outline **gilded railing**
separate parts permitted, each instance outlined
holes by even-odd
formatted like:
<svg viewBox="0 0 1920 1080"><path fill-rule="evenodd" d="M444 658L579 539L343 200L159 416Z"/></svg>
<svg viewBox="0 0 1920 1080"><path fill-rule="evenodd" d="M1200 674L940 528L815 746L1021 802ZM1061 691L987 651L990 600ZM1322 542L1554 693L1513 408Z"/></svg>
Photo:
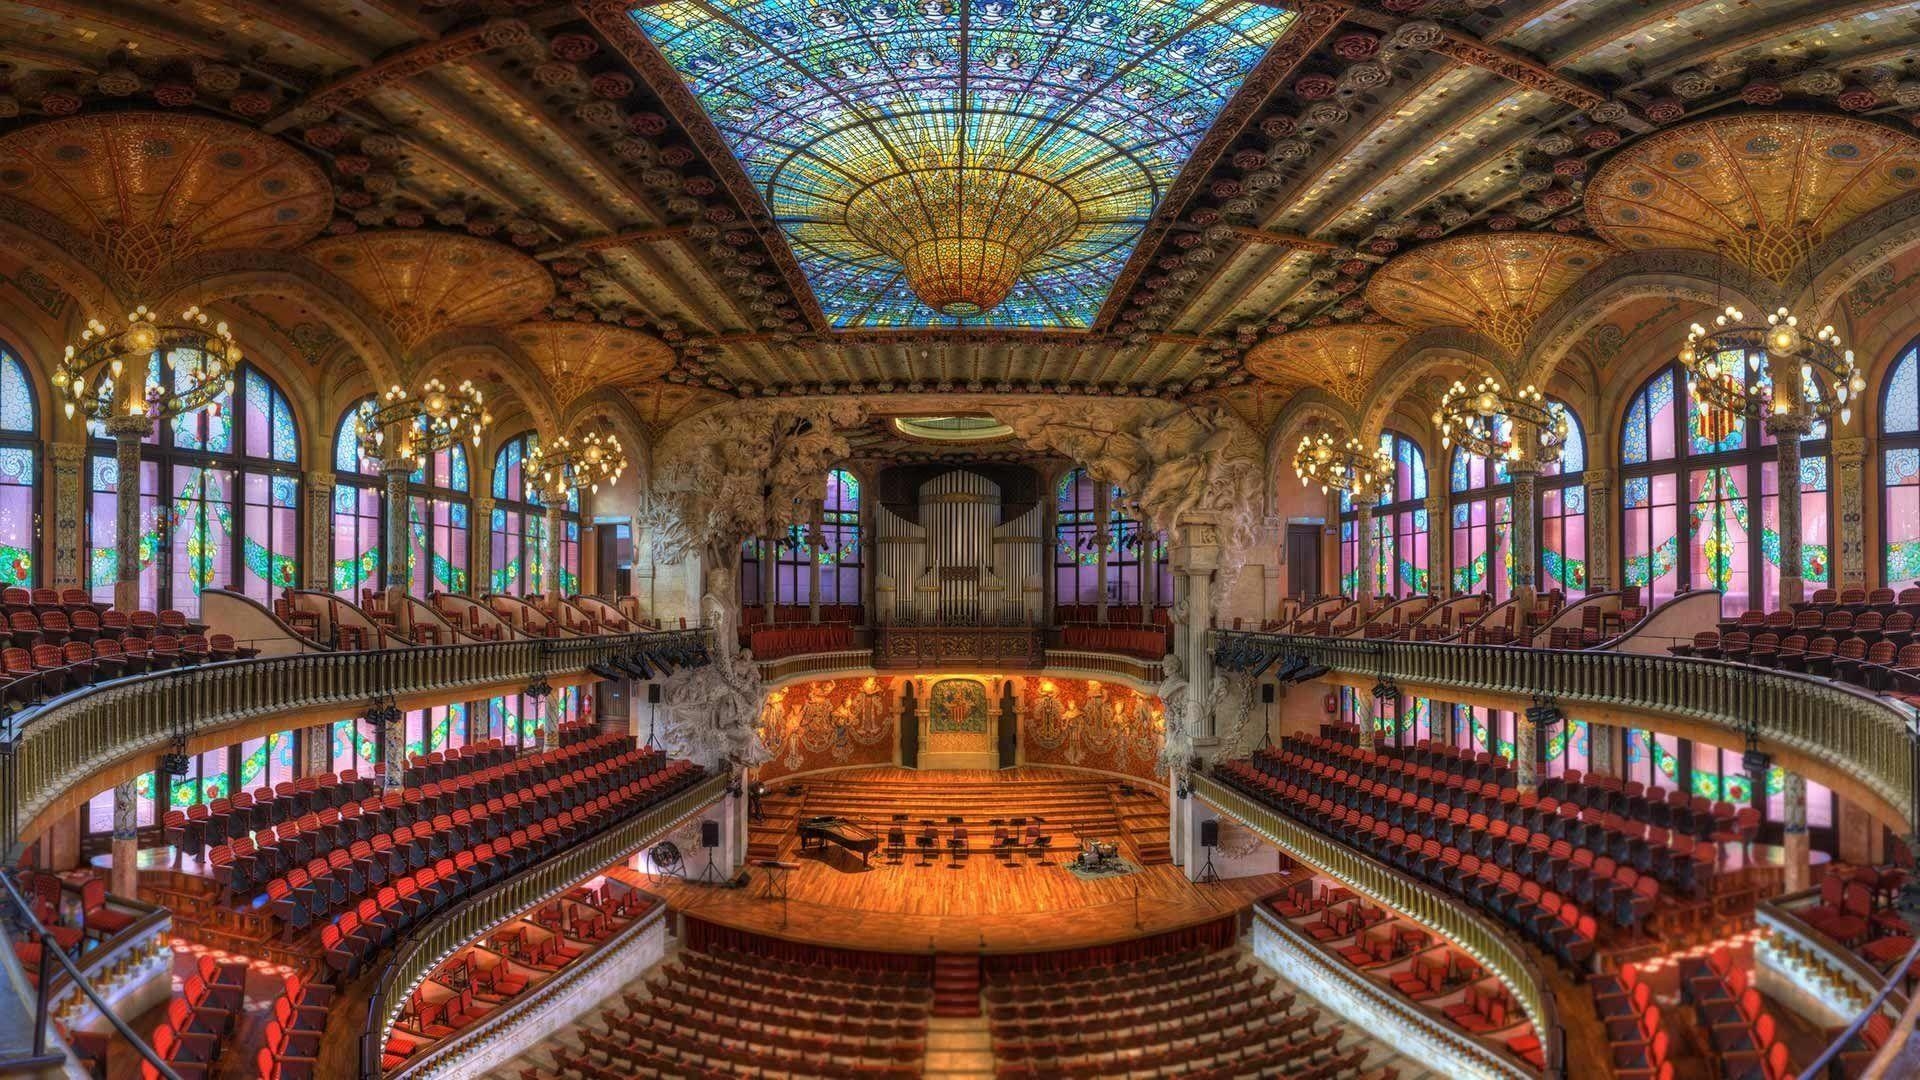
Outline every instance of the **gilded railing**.
<svg viewBox="0 0 1920 1080"><path fill-rule="evenodd" d="M561 894L673 831L698 811L726 794L728 776L715 775L685 792L452 907L424 927L412 931L379 977L369 1002L361 1039L361 1077L379 1078L381 1053L410 993L437 967L463 946L485 935L491 928Z"/></svg>
<svg viewBox="0 0 1920 1080"><path fill-rule="evenodd" d="M1563 1039L1552 994L1541 971L1522 946L1488 919L1466 908L1458 901L1250 799L1210 777L1198 773L1191 779L1191 793L1251 828L1282 851L1337 880L1360 895L1408 917L1437 932L1495 976L1508 988L1534 1025L1546 1053L1547 1077L1563 1075Z"/></svg>
<svg viewBox="0 0 1920 1080"><path fill-rule="evenodd" d="M378 651L313 653L208 664L112 682L59 697L39 707L0 720L0 834L9 861L17 859L21 831L89 775L139 753L163 751L174 736L277 715L368 704L374 697L447 693L579 672L643 650L705 656L702 631L667 632L419 647Z"/></svg>
<svg viewBox="0 0 1920 1080"><path fill-rule="evenodd" d="M1914 710L1891 699L1824 679L1714 660L1600 651L1555 650L1426 642L1344 640L1305 636L1215 631L1218 665L1227 670L1248 670L1278 655L1298 654L1339 674L1439 689L1450 688L1524 698L1546 695L1562 706L1597 705L1672 717L1727 730L1729 746L1739 746L1749 724L1754 725L1763 750L1785 749L1825 765L1859 783L1882 800L1895 817L1909 819L1913 811L1916 736Z"/></svg>

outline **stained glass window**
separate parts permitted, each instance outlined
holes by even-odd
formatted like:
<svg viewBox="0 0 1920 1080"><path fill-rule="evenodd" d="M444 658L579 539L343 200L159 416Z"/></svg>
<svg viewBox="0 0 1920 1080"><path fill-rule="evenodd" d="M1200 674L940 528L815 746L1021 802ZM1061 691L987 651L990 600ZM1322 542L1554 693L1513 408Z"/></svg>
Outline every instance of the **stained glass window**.
<svg viewBox="0 0 1920 1080"><path fill-rule="evenodd" d="M1023 11L1014 1L816 4L786 0L673 0L634 9L633 19L685 80L758 189L785 234L828 320L836 327L956 325L1088 327L1146 223L1194 147L1267 49L1296 18L1289 10L1252 3L1172 0L1146 5L1097 0L1074 4L1043 0ZM901 263L878 248L858 200L908 182L936 206L941 192L979 188L997 163L1018 163L1038 199L1061 204L1075 221L1023 264L1007 298L980 316L942 316L904 285Z"/></svg>
<svg viewBox="0 0 1920 1080"><path fill-rule="evenodd" d="M10 346L0 341L0 586L33 587L38 581L36 556L40 538L37 479L40 450L37 435L35 396L28 370Z"/></svg>
<svg viewBox="0 0 1920 1080"><path fill-rule="evenodd" d="M1373 511L1371 554L1375 595L1398 598L1431 593L1429 537L1431 525L1425 503L1428 491L1427 461L1421 447L1409 437L1390 431L1381 433L1378 446L1395 463L1393 486L1382 492ZM1358 521L1349 494L1342 492L1342 594L1350 597L1358 593L1359 535L1345 526ZM1349 554L1348 543L1355 549Z"/></svg>
<svg viewBox="0 0 1920 1080"><path fill-rule="evenodd" d="M1061 476L1055 486L1055 602L1057 606L1078 605L1095 605L1099 602L1098 557L1099 531L1096 510L1096 484L1084 468L1076 468Z"/></svg>
<svg viewBox="0 0 1920 1080"><path fill-rule="evenodd" d="M861 603L861 584L864 565L861 518L861 485L857 477L847 470L837 469L829 473L822 511L821 540L818 551L822 604L857 605Z"/></svg>
<svg viewBox="0 0 1920 1080"><path fill-rule="evenodd" d="M1920 340L1914 341L1899 355L1886 381L1880 406L1882 566L1885 586L1899 589L1920 585Z"/></svg>
<svg viewBox="0 0 1920 1080"><path fill-rule="evenodd" d="M424 600L434 593L467 593L469 589L470 516L468 455L466 445L457 443L430 456L425 468L414 470L410 476L409 524L408 579L411 594Z"/></svg>
<svg viewBox="0 0 1920 1080"><path fill-rule="evenodd" d="M490 592L524 596L545 593L546 529L545 512L532 489L533 478L528 474L527 459L538 444L536 434L528 432L506 441L495 454L491 486L496 502L491 524L492 575ZM577 508L571 504L562 514L577 524ZM562 587L566 579L563 566Z"/></svg>
<svg viewBox="0 0 1920 1080"><path fill-rule="evenodd" d="M299 438L291 404L267 374L243 363L233 378L236 391L223 393L204 409L172 418L143 443L140 503L142 531L137 540L142 608L175 608L193 617L199 613L201 593L210 588L235 590L265 605L283 588L299 585ZM115 503L120 477L113 444L95 424L89 473L87 574L94 597L111 602L117 576ZM175 354L171 375L178 383L201 361L200 353L184 351ZM164 377L157 355L147 371L150 386Z"/></svg>

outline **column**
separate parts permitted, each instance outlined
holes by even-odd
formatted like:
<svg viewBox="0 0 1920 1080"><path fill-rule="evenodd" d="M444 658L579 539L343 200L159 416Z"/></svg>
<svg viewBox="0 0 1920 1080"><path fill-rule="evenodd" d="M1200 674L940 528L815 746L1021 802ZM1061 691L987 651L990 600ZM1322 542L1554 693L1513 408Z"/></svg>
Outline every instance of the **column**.
<svg viewBox="0 0 1920 1080"><path fill-rule="evenodd" d="M1785 892L1790 893L1806 890L1811 887L1809 836L1807 829L1807 782L1803 775L1788 770L1784 777L1784 799L1785 817L1783 838L1785 859Z"/></svg>
<svg viewBox="0 0 1920 1080"><path fill-rule="evenodd" d="M1620 733L1618 728L1612 725L1589 722L1589 752L1588 775L1621 778L1620 761Z"/></svg>
<svg viewBox="0 0 1920 1080"><path fill-rule="evenodd" d="M1513 594L1521 610L1523 619L1530 617L1534 606L1537 561L1536 534L1538 511L1536 492L1537 466L1529 461L1511 463L1509 469L1512 480L1513 546L1514 571Z"/></svg>
<svg viewBox="0 0 1920 1080"><path fill-rule="evenodd" d="M87 447L82 443L54 443L48 448L52 464L54 506L52 583L55 588L92 587L83 572L81 556L86 502L88 495L86 480Z"/></svg>
<svg viewBox="0 0 1920 1080"><path fill-rule="evenodd" d="M1805 600L1801 512L1801 438L1811 428L1807 420L1797 416L1769 416L1766 422L1767 430L1775 436L1778 459L1777 472L1777 532L1779 539L1780 572L1778 606L1787 610Z"/></svg>
<svg viewBox="0 0 1920 1080"><path fill-rule="evenodd" d="M1538 731L1533 721L1523 712L1516 714L1515 764L1516 776L1516 786L1522 794L1537 792L1539 750Z"/></svg>
<svg viewBox="0 0 1920 1080"><path fill-rule="evenodd" d="M390 707L393 719L379 725L379 734L381 741L381 761L385 765L380 786L383 793L400 791L404 788L405 762L405 727L404 714L395 707Z"/></svg>
<svg viewBox="0 0 1920 1080"><path fill-rule="evenodd" d="M1446 495L1431 495L1423 502L1427 517L1429 558L1429 591L1436 603L1444 601L1451 596L1451 534ZM1443 478L1441 487L1434 487L1429 490L1443 490L1447 480Z"/></svg>
<svg viewBox="0 0 1920 1080"><path fill-rule="evenodd" d="M1837 523L1832 541L1837 554L1834 584L1841 588L1864 588L1867 577L1863 499L1866 440L1860 437L1833 438L1831 445L1833 469L1830 485L1837 501Z"/></svg>
<svg viewBox="0 0 1920 1080"><path fill-rule="evenodd" d="M1211 581L1219 556L1219 536L1217 523L1209 518L1189 522L1180 530L1184 540L1186 559L1180 572L1186 579L1186 603L1188 631L1181 656L1189 683L1189 725L1196 738L1210 739L1217 734L1212 709L1207 705L1213 681L1212 652L1209 633L1213 619Z"/></svg>
<svg viewBox="0 0 1920 1080"><path fill-rule="evenodd" d="M385 514L383 583L388 593L387 601L391 608L397 608L400 596L407 592L409 585L409 559L411 548L408 483L413 464L406 458L381 461L384 487Z"/></svg>
<svg viewBox="0 0 1920 1080"><path fill-rule="evenodd" d="M1359 747L1364 750L1372 751L1376 744L1375 710L1373 698L1369 694L1355 689L1355 720L1358 727Z"/></svg>
<svg viewBox="0 0 1920 1080"><path fill-rule="evenodd" d="M1609 469L1587 470L1582 476L1586 496L1587 564L1588 593L1609 591L1617 586L1613 572L1614 554L1611 539L1611 518L1615 510L1612 492L1614 488L1613 471Z"/></svg>
<svg viewBox="0 0 1920 1080"><path fill-rule="evenodd" d="M760 570L764 611L764 622L770 626L775 622L777 601L777 569L779 558L779 549L776 537L769 537L764 542Z"/></svg>
<svg viewBox="0 0 1920 1080"><path fill-rule="evenodd" d="M562 508L565 504L565 496L562 492L557 498L547 498L545 509L545 549L543 555L545 562L542 584L548 597L556 603L563 594L563 533Z"/></svg>
<svg viewBox="0 0 1920 1080"><path fill-rule="evenodd" d="M823 540L823 500L814 500L811 507L810 538L808 565L809 605L809 623L816 625L820 624L820 593L821 579L818 552Z"/></svg>
<svg viewBox="0 0 1920 1080"><path fill-rule="evenodd" d="M1357 507L1356 531L1357 535L1357 581L1356 592L1362 618L1371 612L1373 596L1376 588L1375 571L1376 553L1372 527L1373 517L1373 504L1368 500Z"/></svg>
<svg viewBox="0 0 1920 1080"><path fill-rule="evenodd" d="M153 429L151 417L144 414L112 416L105 423L108 433L115 439L117 470L116 497L116 577L114 607L130 611L139 609L139 541L141 530L141 442Z"/></svg>
<svg viewBox="0 0 1920 1080"><path fill-rule="evenodd" d="M641 612L651 619L654 610L653 593L655 570L652 554L652 532L644 525L640 516L635 515L630 520L631 555L629 583L630 595L638 600Z"/></svg>
<svg viewBox="0 0 1920 1080"><path fill-rule="evenodd" d="M1097 595L1096 606L1096 622L1104 624L1108 621L1108 597L1106 585L1108 579L1110 523L1110 486L1099 482L1095 487L1096 569Z"/></svg>
<svg viewBox="0 0 1920 1080"><path fill-rule="evenodd" d="M306 500L306 522L307 536L304 581L304 588L322 591L332 591L333 542L332 511L336 480L332 470L315 470L304 474Z"/></svg>
<svg viewBox="0 0 1920 1080"><path fill-rule="evenodd" d="M114 795L109 892L116 896L138 900L137 780L130 779L115 787Z"/></svg>
<svg viewBox="0 0 1920 1080"><path fill-rule="evenodd" d="M491 567L493 526L492 517L496 502L491 496L478 496L473 501L473 516L470 531L470 565L473 569L470 576L470 592L477 597L493 592ZM491 489L483 486L483 490Z"/></svg>
<svg viewBox="0 0 1920 1080"><path fill-rule="evenodd" d="M1178 769L1170 769L1166 779L1169 802L1169 842L1170 858L1173 865L1184 867L1189 864L1187 822L1192 798L1186 792L1182 775Z"/></svg>
<svg viewBox="0 0 1920 1080"><path fill-rule="evenodd" d="M323 723L305 729L304 763L301 772L302 776L322 776L332 771L332 723Z"/></svg>
<svg viewBox="0 0 1920 1080"><path fill-rule="evenodd" d="M528 688L527 695L540 707L542 716L541 731L541 750L546 751L557 749L560 743L557 731L558 719L554 714L551 689L543 678Z"/></svg>

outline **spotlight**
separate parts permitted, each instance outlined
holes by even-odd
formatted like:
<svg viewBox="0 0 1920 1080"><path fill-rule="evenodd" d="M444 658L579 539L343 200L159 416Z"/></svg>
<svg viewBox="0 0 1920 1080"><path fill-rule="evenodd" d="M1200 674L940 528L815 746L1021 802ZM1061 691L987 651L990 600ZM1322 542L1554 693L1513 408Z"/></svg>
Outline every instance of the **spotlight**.
<svg viewBox="0 0 1920 1080"><path fill-rule="evenodd" d="M174 753L169 753L162 756L161 761L161 771L172 777L184 777L190 773L193 761L189 755Z"/></svg>

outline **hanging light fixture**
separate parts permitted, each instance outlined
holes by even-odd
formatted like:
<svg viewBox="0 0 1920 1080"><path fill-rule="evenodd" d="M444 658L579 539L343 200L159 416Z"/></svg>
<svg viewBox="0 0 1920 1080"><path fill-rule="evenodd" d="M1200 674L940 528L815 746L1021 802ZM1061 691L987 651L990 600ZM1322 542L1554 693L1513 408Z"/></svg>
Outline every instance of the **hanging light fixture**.
<svg viewBox="0 0 1920 1080"><path fill-rule="evenodd" d="M1781 306L1761 320L1750 320L1737 306L1729 304L1715 317L1711 327L1694 323L1676 358L1686 375L1690 395L1705 409L1709 437L1722 442L1732 433L1734 425L1748 418L1773 421L1785 428L1800 430L1837 412L1842 425L1851 421L1851 401L1865 391L1865 376L1831 324L1807 334L1797 315Z"/></svg>
<svg viewBox="0 0 1920 1080"><path fill-rule="evenodd" d="M1535 439L1534 458L1543 464L1559 460L1572 429L1566 412L1551 408L1542 393L1531 384L1517 391L1506 390L1495 378L1486 377L1472 391L1459 379L1447 390L1431 420L1440 433L1443 450L1457 445L1471 455L1517 462L1525 455L1524 439Z"/></svg>
<svg viewBox="0 0 1920 1080"><path fill-rule="evenodd" d="M551 446L537 442L529 452L528 469L537 479L537 488L551 496L556 504L584 487L595 494L602 483L612 483L620 479L628 462L616 435L593 432L576 440L565 436L556 439Z"/></svg>
<svg viewBox="0 0 1920 1080"><path fill-rule="evenodd" d="M437 378L426 381L414 395L395 383L382 396L381 404L363 422L360 438L361 457L372 461L411 460L415 469L425 469L429 455L448 448L464 438L477 448L484 428L494 419L484 406L484 394L469 380L450 390Z"/></svg>
<svg viewBox="0 0 1920 1080"><path fill-rule="evenodd" d="M146 305L138 305L127 317L127 327L116 331L90 318L77 344L68 345L50 380L69 420L78 414L105 421L114 410L114 386L129 366L144 374L152 358L158 355L163 371L173 374L128 399L124 414L162 420L195 412L233 390L233 377L243 355L225 321L213 321L196 306L185 309L177 320L164 321Z"/></svg>
<svg viewBox="0 0 1920 1080"><path fill-rule="evenodd" d="M1370 448L1355 438L1348 438L1344 444L1337 444L1331 432L1305 435L1296 451L1294 462L1295 471L1303 486L1318 484L1323 492L1334 490L1346 491L1362 498L1377 494L1393 481L1394 464L1390 453L1377 446Z"/></svg>

